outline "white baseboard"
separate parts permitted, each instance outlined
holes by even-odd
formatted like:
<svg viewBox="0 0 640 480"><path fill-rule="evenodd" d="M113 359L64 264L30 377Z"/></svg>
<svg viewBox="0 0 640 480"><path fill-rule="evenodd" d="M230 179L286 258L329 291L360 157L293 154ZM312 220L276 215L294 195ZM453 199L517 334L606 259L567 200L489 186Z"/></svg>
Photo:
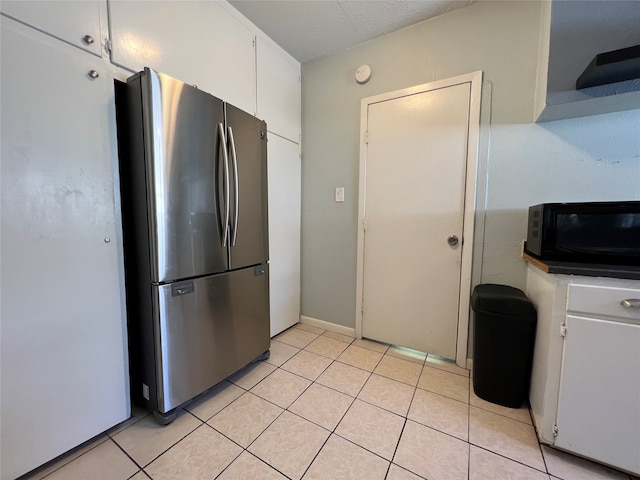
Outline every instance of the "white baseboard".
<svg viewBox="0 0 640 480"><path fill-rule="evenodd" d="M329 322L321 320L306 316L300 315L300 323L313 326L319 328L333 332L353 337L355 337L355 328L351 328Z"/></svg>

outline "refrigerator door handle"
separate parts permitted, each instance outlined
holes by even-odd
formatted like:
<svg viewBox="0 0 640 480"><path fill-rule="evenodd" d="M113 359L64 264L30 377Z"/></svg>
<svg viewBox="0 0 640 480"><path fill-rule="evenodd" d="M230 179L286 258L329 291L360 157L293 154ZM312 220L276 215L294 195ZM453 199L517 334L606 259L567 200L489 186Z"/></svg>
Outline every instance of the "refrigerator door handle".
<svg viewBox="0 0 640 480"><path fill-rule="evenodd" d="M220 135L224 161L224 178L225 200L225 213L223 229L222 247L226 246L228 237L230 214L230 202L229 179L229 161L227 151L227 142L225 136L224 128L222 123L218 123L218 127Z"/></svg>
<svg viewBox="0 0 640 480"><path fill-rule="evenodd" d="M231 243L234 247L236 244L237 232L238 224L239 202L239 191L238 168L237 158L234 138L232 128L230 125L228 128L228 134L234 173L234 221L232 229L232 239Z"/></svg>

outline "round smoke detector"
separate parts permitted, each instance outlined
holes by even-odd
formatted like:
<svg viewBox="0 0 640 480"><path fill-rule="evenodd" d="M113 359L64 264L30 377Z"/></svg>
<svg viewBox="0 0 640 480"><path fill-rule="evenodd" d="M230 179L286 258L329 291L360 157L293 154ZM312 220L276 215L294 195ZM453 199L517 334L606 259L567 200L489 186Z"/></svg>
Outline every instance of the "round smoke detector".
<svg viewBox="0 0 640 480"><path fill-rule="evenodd" d="M356 70L355 77L356 81L360 84L364 84L368 82L371 76L371 70L369 66L367 65L362 65Z"/></svg>

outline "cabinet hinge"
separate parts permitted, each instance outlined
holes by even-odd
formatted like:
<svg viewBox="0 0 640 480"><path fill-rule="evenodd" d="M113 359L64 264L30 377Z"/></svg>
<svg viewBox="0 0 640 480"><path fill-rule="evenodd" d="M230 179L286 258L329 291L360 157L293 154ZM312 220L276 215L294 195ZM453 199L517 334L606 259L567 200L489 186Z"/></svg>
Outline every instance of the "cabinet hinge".
<svg viewBox="0 0 640 480"><path fill-rule="evenodd" d="M104 47L107 54L111 55L112 51L112 44L111 40L107 39L105 41Z"/></svg>
<svg viewBox="0 0 640 480"><path fill-rule="evenodd" d="M363 231L366 231L368 226L368 223L366 218L363 218L362 223L362 227Z"/></svg>
<svg viewBox="0 0 640 480"><path fill-rule="evenodd" d="M369 143L368 131L365 131L364 140L366 145L367 144Z"/></svg>
<svg viewBox="0 0 640 480"><path fill-rule="evenodd" d="M557 424L554 424L552 429L552 433L553 437L557 437L558 433L558 428Z"/></svg>
<svg viewBox="0 0 640 480"><path fill-rule="evenodd" d="M560 327L560 336L562 337L566 337L567 332L567 328L565 324L561 324Z"/></svg>

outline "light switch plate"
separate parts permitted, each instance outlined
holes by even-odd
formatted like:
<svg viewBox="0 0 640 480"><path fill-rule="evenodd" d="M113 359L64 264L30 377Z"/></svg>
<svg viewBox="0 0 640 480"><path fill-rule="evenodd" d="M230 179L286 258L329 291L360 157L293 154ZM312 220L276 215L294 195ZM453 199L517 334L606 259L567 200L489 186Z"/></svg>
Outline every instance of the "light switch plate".
<svg viewBox="0 0 640 480"><path fill-rule="evenodd" d="M344 202L344 187L336 187L335 190L335 202Z"/></svg>

